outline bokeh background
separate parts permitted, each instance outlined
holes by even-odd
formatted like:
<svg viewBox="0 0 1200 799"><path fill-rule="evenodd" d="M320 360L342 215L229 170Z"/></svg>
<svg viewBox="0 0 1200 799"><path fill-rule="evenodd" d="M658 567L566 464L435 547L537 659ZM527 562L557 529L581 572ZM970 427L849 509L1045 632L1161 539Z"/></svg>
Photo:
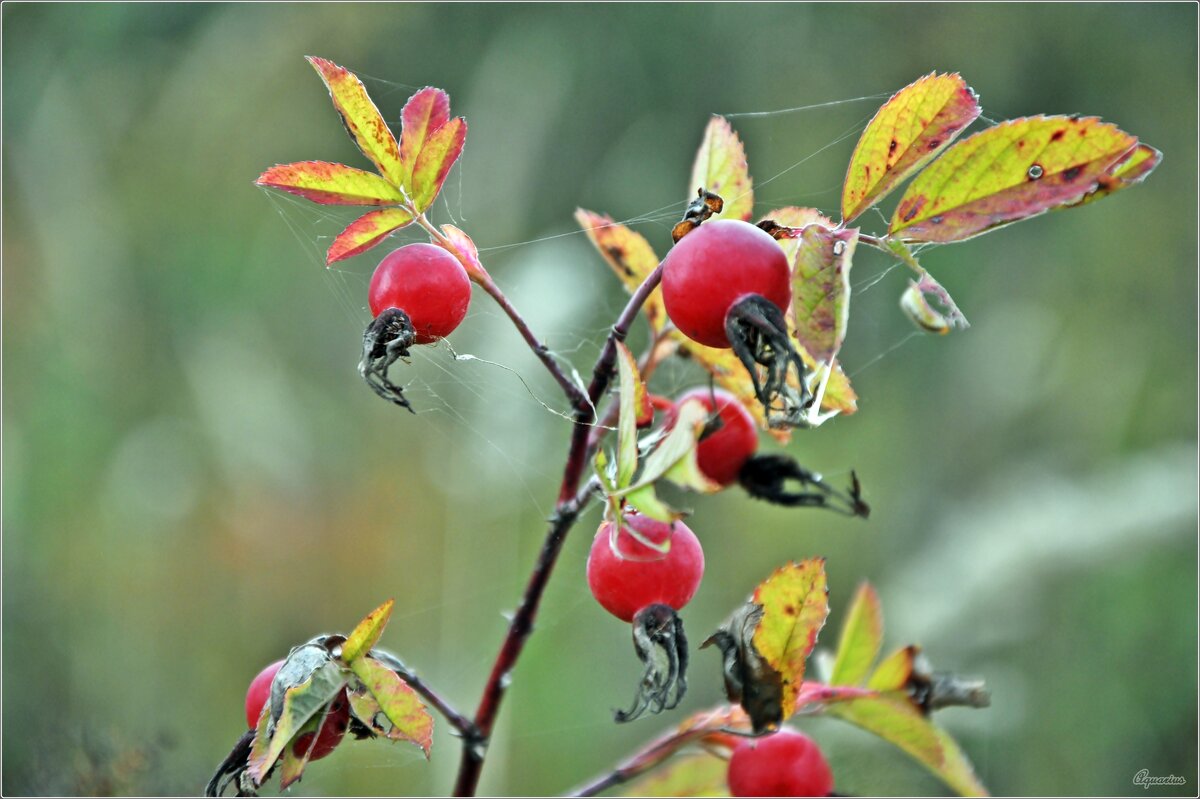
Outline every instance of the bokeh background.
<svg viewBox="0 0 1200 799"><path fill-rule="evenodd" d="M1196 222L1197 10L1193 4L935 5L439 5L5 4L3 8L3 792L195 794L241 731L244 687L259 668L317 632L343 630L388 596L398 605L384 640L464 709L472 708L543 535L569 430L559 397L503 318L479 293L452 347L484 360L455 362L448 347L425 349L401 373L420 412L412 417L376 399L355 376L369 274L381 250L326 273L320 253L353 212L318 208L253 188L254 176L273 163L322 158L363 166L303 54L324 55L358 72L390 122L415 87L440 85L471 124L466 152L434 214L471 232L490 270L558 353L585 371L625 295L571 220L577 205L629 219L663 252L707 114L773 111L839 100L826 108L732 118L747 145L760 205L811 204L836 214L841 178L858 132L886 95L932 69L962 72L994 120L1042 112L1099 114L1165 151L1165 162L1145 185L1079 210L1049 215L923 256L974 324L944 339L916 336L895 305L906 278L879 253L860 247L845 364L861 398L859 414L795 436L789 452L839 482L856 468L875 512L869 522L755 504L736 492L688 500L708 557L707 581L683 617L698 642L773 568L789 558L827 555L832 591L831 643L856 584L869 578L883 595L888 648L919 641L937 666L988 679L994 707L942 713L994 793L1130 794L1137 770L1197 782ZM640 673L623 626L594 604L582 579L594 508L568 541L532 642L514 675L481 790L543 794L565 791L680 718L721 698L716 655L698 652L684 709L620 728L609 721ZM440 724L430 764L410 748L358 743L311 767L294 794L439 794L449 790L459 748ZM939 793L943 787L891 747L828 721L803 725L828 751L842 793ZM664 371L654 388L669 393L698 381L695 371Z"/></svg>

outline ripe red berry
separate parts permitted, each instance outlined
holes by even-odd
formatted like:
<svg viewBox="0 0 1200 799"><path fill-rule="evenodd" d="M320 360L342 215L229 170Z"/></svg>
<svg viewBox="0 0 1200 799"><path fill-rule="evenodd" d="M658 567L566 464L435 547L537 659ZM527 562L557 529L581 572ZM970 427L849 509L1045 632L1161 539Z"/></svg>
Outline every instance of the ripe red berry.
<svg viewBox="0 0 1200 799"><path fill-rule="evenodd" d="M679 330L693 340L710 347L727 348L731 346L726 331L726 316L735 304L751 293L760 295L783 311L787 310L791 296L789 267L785 252L770 235L752 224L737 220L717 220L704 223L681 239L669 252L663 264L662 290L667 314Z"/></svg>
<svg viewBox="0 0 1200 799"><path fill-rule="evenodd" d="M312 750L308 760L318 760L332 753L341 741L349 723L349 703L344 689L334 699L317 735L316 744L312 743L314 734L310 732L298 737L293 745L293 753L301 758L311 745ZM269 700L272 680L286 661L280 660L264 668L251 682L246 695L245 709L248 726L253 729L257 727L262 710Z"/></svg>
<svg viewBox="0 0 1200 799"><path fill-rule="evenodd" d="M700 400L710 413L714 412L714 396L716 410L721 420L721 426L701 440L697 447L697 463L701 471L710 479L724 487L736 481L745 462L755 453L758 443L758 432L753 418L738 399L725 390L701 388L690 391L676 399L677 406L690 399ZM675 419L673 414L668 417L667 428L674 427Z"/></svg>
<svg viewBox="0 0 1200 799"><path fill-rule="evenodd" d="M762 738L742 740L735 749L730 760L727 778L731 794L736 797L781 797L828 796L833 790L833 778L829 767L816 743L805 734L783 727L777 732Z"/></svg>
<svg viewBox="0 0 1200 799"><path fill-rule="evenodd" d="M636 513L626 513L616 543L621 555L614 553L611 541L613 522L601 523L593 542L587 564L588 584L597 601L613 615L626 622L632 621L638 611L651 604L664 604L676 610L682 609L695 594L704 572L704 557L700 544L693 532L681 522L675 521L673 526ZM627 529L631 528L648 541L658 545L670 539L670 548L666 555L638 541Z"/></svg>
<svg viewBox="0 0 1200 799"><path fill-rule="evenodd" d="M443 248L428 243L415 243L400 248L385 256L376 269L370 281L369 304L373 317L390 308L399 308L408 315L416 334L415 344L426 344L448 335L461 323L467 312L471 292L470 281L465 270L455 257Z"/></svg>

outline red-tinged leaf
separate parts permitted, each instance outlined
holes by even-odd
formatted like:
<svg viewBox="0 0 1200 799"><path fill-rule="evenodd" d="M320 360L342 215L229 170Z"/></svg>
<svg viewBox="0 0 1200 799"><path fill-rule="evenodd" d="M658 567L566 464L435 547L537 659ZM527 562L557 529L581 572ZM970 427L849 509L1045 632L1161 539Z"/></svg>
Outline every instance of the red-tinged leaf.
<svg viewBox="0 0 1200 799"><path fill-rule="evenodd" d="M411 182L412 186L410 197L415 207L420 211L427 210L434 202L450 170L461 154L465 141L467 130L466 120L462 117L455 117L429 135L414 163Z"/></svg>
<svg viewBox="0 0 1200 799"><path fill-rule="evenodd" d="M428 759L432 742L433 719L417 695L398 674L374 658L362 657L355 660L351 666L370 699L379 709L378 713L370 711L371 703L362 701L363 691L352 691L350 695L352 713L390 740L407 740L419 746ZM370 721L363 720L364 714Z"/></svg>
<svg viewBox="0 0 1200 799"><path fill-rule="evenodd" d="M859 685L866 679L881 648L883 633L883 621L881 605L878 596L869 583L863 582L854 597L842 628L838 649L829 682L838 685Z"/></svg>
<svg viewBox="0 0 1200 799"><path fill-rule="evenodd" d="M814 358L821 362L830 362L842 346L847 326L850 292L849 273L858 236L858 228L832 230L819 224L806 226L801 232L792 274L793 296L791 311L795 337Z"/></svg>
<svg viewBox="0 0 1200 799"><path fill-rule="evenodd" d="M268 760L268 752L271 742L270 728L271 724L270 702L265 702L256 725L255 735L247 761L247 774L255 785L261 785L267 774L275 764L278 758L278 754L274 759Z"/></svg>
<svg viewBox="0 0 1200 799"><path fill-rule="evenodd" d="M1107 175L1099 178L1096 190L1085 195L1083 199L1066 207L1074 207L1098 200L1115 192L1140 183L1158 166L1162 159L1162 153L1149 145L1139 144L1133 151L1131 155L1117 166Z"/></svg>
<svg viewBox="0 0 1200 799"><path fill-rule="evenodd" d="M957 73L941 75L930 73L896 93L879 110L863 132L852 155L843 188L842 211L844 223L849 222L883 198L900 183L927 163L961 133L981 112L976 95Z"/></svg>
<svg viewBox="0 0 1200 799"><path fill-rule="evenodd" d="M646 239L624 225L613 221L610 216L598 214L584 209L577 209L575 215L577 221L587 234L590 240L630 293L634 292L659 264L659 259ZM643 311L653 331L658 333L668 322L660 286L652 292L643 307Z"/></svg>
<svg viewBox="0 0 1200 799"><path fill-rule="evenodd" d="M300 780L304 770L316 745L319 726L323 721L323 714L312 718L298 731L296 737L309 733L314 733L310 739L308 747L303 749L297 754L297 745L284 747L280 766L280 789L285 790L291 785Z"/></svg>
<svg viewBox="0 0 1200 799"><path fill-rule="evenodd" d="M256 185L279 189L305 198L320 204L351 205L394 205L402 202L403 198L398 189L379 175L350 167L342 164L317 161L306 161L270 167L256 181Z"/></svg>
<svg viewBox="0 0 1200 799"><path fill-rule="evenodd" d="M867 682L867 687L872 690L881 691L896 691L906 689L913 671L915 659L921 649L915 645L909 645L893 652L882 660L872 673Z"/></svg>
<svg viewBox="0 0 1200 799"><path fill-rule="evenodd" d="M826 706L872 695L873 692L858 687L841 685L827 685L818 682L804 681L798 693L796 703L796 712L813 712L819 710L823 710Z"/></svg>
<svg viewBox="0 0 1200 799"><path fill-rule="evenodd" d="M795 710L805 671L806 661L814 646L828 614L827 586L823 558L813 558L797 563L791 563L777 570L754 591L753 602L762 607L762 618L752 638L757 653L781 676L783 719L790 717Z"/></svg>
<svg viewBox="0 0 1200 799"><path fill-rule="evenodd" d="M710 120L693 166L688 193L693 196L699 188L720 196L724 202L723 210L713 218L748 220L753 212L753 191L743 144L726 119L715 115Z"/></svg>
<svg viewBox="0 0 1200 799"><path fill-rule="evenodd" d="M306 58L321 77L328 89L334 104L347 130L363 154L374 163L380 174L394 185L400 186L402 173L398 146L393 134L367 93L364 86L354 73L326 59L310 56Z"/></svg>
<svg viewBox="0 0 1200 799"><path fill-rule="evenodd" d="M405 190L411 192L413 169L419 154L431 134L450 120L450 103L448 93L436 88L426 87L410 97L402 111L402 125L399 150L402 165L401 180Z"/></svg>
<svg viewBox="0 0 1200 799"><path fill-rule="evenodd" d="M441 228L443 234L451 246L447 248L456 256L467 272L469 277L479 283L486 283L490 281L490 276L484 268L479 258L477 248L472 239L462 230L451 224L444 224Z"/></svg>
<svg viewBox="0 0 1200 799"><path fill-rule="evenodd" d="M369 652L378 642L393 610L395 600L389 599L366 616L355 628L342 646L341 659L348 664Z"/></svg>
<svg viewBox="0 0 1200 799"><path fill-rule="evenodd" d="M327 266L366 251L376 246L392 233L410 224L413 220L412 214L402 208L389 208L370 212L360 217L339 233L328 249L326 259Z"/></svg>
<svg viewBox="0 0 1200 799"><path fill-rule="evenodd" d="M899 304L905 315L920 329L934 334L943 335L949 332L953 326L950 320L931 305L918 283L910 280L908 287L902 295Z"/></svg>
<svg viewBox="0 0 1200 799"><path fill-rule="evenodd" d="M1094 117L1037 116L1004 122L955 144L910 184L891 221L889 235L909 242L946 242L962 240L1079 200L1096 189L1114 167L1129 157L1137 142L1136 138Z"/></svg>

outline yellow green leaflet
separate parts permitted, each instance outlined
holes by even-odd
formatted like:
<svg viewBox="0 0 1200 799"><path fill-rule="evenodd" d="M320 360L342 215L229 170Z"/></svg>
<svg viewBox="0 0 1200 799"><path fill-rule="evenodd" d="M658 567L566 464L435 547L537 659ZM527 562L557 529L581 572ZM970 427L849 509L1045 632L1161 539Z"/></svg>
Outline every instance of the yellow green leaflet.
<svg viewBox="0 0 1200 799"><path fill-rule="evenodd" d="M1139 144L1134 150L1130 157L1122 162L1107 175L1099 178L1096 190L1085 195L1083 199L1069 206L1074 207L1095 201L1118 191L1140 183L1158 166L1162 159L1162 153L1149 145Z"/></svg>
<svg viewBox="0 0 1200 799"><path fill-rule="evenodd" d="M753 602L763 607L762 618L753 636L753 644L759 654L781 676L783 719L790 717L796 708L797 697L804 677L806 661L814 646L828 614L828 592L823 558L813 558L797 563L791 563L777 570L754 590Z"/></svg>
<svg viewBox="0 0 1200 799"><path fill-rule="evenodd" d="M805 207L788 206L770 211L762 217L762 221L772 221L782 226L798 229L802 229L810 225L820 225L831 230L837 227L835 223L816 209ZM800 240L792 238L777 239L778 244L783 248L787 256L789 265L794 265L797 251L800 246Z"/></svg>
<svg viewBox="0 0 1200 799"><path fill-rule="evenodd" d="M279 189L321 204L362 205L394 205L402 202L403 198L398 189L379 175L350 167L343 164L318 161L305 161L275 166L262 173L256 181L256 185Z"/></svg>
<svg viewBox="0 0 1200 799"><path fill-rule="evenodd" d="M410 224L414 218L412 214L401 208L389 208L369 212L353 222L336 237L328 249L326 259L326 266L366 251L376 246L392 233Z"/></svg>
<svg viewBox="0 0 1200 799"><path fill-rule="evenodd" d="M353 661L351 667L374 702L378 705L384 718L379 718L374 714L368 714L376 726L382 728L387 738L394 740L407 740L419 746L428 759L432 742L433 719L414 691L393 671L372 657L361 657ZM361 719L360 712L367 713L367 705L360 697L357 708L353 694L351 700L351 710Z"/></svg>
<svg viewBox="0 0 1200 799"><path fill-rule="evenodd" d="M450 118L450 102L447 93L437 88L427 87L412 95L406 103L401 114L402 125L399 148L400 159L402 164L400 185L408 192L412 191L412 178L413 168L421 151L430 135L448 122Z"/></svg>
<svg viewBox="0 0 1200 799"><path fill-rule="evenodd" d="M1096 189L1114 167L1130 156L1137 142L1135 137L1095 117L1036 116L1004 122L955 144L912 182L899 203L890 224L889 235L908 242L948 242L966 239L1003 225L1035 216L1052 208L1077 202Z"/></svg>
<svg viewBox="0 0 1200 799"><path fill-rule="evenodd" d="M854 597L842 628L838 649L829 682L835 685L859 685L868 675L881 648L883 632L883 621L881 605L878 596L869 583L863 582Z"/></svg>
<svg viewBox="0 0 1200 799"><path fill-rule="evenodd" d="M433 204L451 168L461 154L467 133L466 120L462 117L456 117L432 133L424 144L412 168L410 199L417 210L423 212Z"/></svg>
<svg viewBox="0 0 1200 799"><path fill-rule="evenodd" d="M346 128L360 149L375 165L381 175L394 185L401 185L402 170L398 146L393 134L369 96L360 80L352 72L326 59L310 56L306 58L321 77L328 89L335 107L341 116Z"/></svg>
<svg viewBox="0 0 1200 799"><path fill-rule="evenodd" d="M260 736L256 737L256 743L248 761L248 771L257 784L261 784L286 747L313 716L322 712L347 682L341 671L333 662L327 662L314 671L308 679L285 692L280 716L275 722L270 738L262 748L258 746ZM264 729L264 721L260 716L259 731ZM268 712L269 704L264 713Z"/></svg>
<svg viewBox="0 0 1200 799"><path fill-rule="evenodd" d="M630 784L622 795L633 797L721 797L730 795L726 780L728 768L726 761L713 755L702 753L694 755L680 756L668 765Z"/></svg>
<svg viewBox="0 0 1200 799"><path fill-rule="evenodd" d="M584 209L576 209L574 217L587 234L590 240L630 293L634 292L659 264L659 260L653 249L644 237L624 225L613 221L610 216L598 214ZM662 290L660 286L651 293L643 307L643 313L655 334L669 323L662 297Z"/></svg>
<svg viewBox="0 0 1200 799"><path fill-rule="evenodd" d="M624 343L618 342L619 402L616 487L621 490L631 484L638 466L637 413L646 391L644 383L638 370L635 358Z"/></svg>
<svg viewBox="0 0 1200 799"><path fill-rule="evenodd" d="M715 115L709 121L694 163L687 194L693 197L699 188L718 195L724 200L723 210L713 218L748 220L752 214L754 201L751 180L743 144L726 119Z"/></svg>
<svg viewBox="0 0 1200 799"><path fill-rule="evenodd" d="M342 646L342 660L348 664L369 652L378 642L393 610L395 600L389 599L366 616L355 628Z"/></svg>
<svg viewBox="0 0 1200 799"><path fill-rule="evenodd" d="M871 690L884 691L900 690L907 685L914 668L914 660L921 649L915 645L909 645L893 652L882 660L871 674L866 686Z"/></svg>
<svg viewBox="0 0 1200 799"><path fill-rule="evenodd" d="M847 223L883 198L900 183L931 160L981 113L976 95L959 75L930 73L896 93L879 110L863 132L852 155L844 183L842 202L843 223Z"/></svg>

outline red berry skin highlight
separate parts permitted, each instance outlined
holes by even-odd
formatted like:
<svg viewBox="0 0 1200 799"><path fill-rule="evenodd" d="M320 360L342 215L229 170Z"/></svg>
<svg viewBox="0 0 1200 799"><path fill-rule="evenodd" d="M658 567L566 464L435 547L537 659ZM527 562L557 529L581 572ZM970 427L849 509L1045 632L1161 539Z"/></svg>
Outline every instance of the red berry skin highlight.
<svg viewBox="0 0 1200 799"><path fill-rule="evenodd" d="M732 795L736 797L784 797L827 796L834 790L832 773L818 746L811 738L794 730L783 728L777 732L761 738L742 740L735 749L729 762L728 783Z"/></svg>
<svg viewBox="0 0 1200 799"><path fill-rule="evenodd" d="M678 329L694 341L714 348L729 348L730 344L725 329L726 316L733 305L749 294L759 294L786 313L791 299L790 272L785 252L769 234L752 224L736 220L716 220L704 223L681 239L670 251L664 260L662 286L667 314Z"/></svg>
<svg viewBox="0 0 1200 799"><path fill-rule="evenodd" d="M445 249L428 243L415 243L400 248L385 256L372 275L369 288L369 304L373 317L392 307L402 309L409 317L415 331L417 344L427 344L452 333L466 316L471 294L470 278L458 260Z"/></svg>
<svg viewBox="0 0 1200 799"><path fill-rule="evenodd" d="M298 737L293 744L293 753L300 758L312 746L313 748L308 760L320 760L334 751L343 738L349 723L349 704L344 688L332 702L323 724L318 732L315 746L312 742L314 734L310 732ZM280 660L264 668L252 681L247 691L245 706L246 717L249 728L256 728L263 709L269 700L271 683L285 661Z"/></svg>
<svg viewBox="0 0 1200 799"><path fill-rule="evenodd" d="M623 558L614 553L610 540L614 523L606 521L600 525L593 542L587 564L587 580L593 594L602 606L622 621L631 622L638 611L651 604L664 604L677 611L683 608L695 594L704 572L704 557L699 541L691 530L681 522L675 521L673 534L670 525L638 514L625 514L623 527L617 538L617 546ZM625 527L631 527L647 540L659 544L670 538L671 548L665 555L645 545L629 534Z"/></svg>
<svg viewBox="0 0 1200 799"><path fill-rule="evenodd" d="M725 487L737 481L740 470L745 463L756 451L758 444L758 431L753 418L741 403L730 393L723 390L702 388L690 391L679 397L676 406L690 399L702 401L711 415L715 407L721 418L722 426L699 442L697 446L697 465L709 479ZM673 427L676 419L672 414L667 423L667 428Z"/></svg>

